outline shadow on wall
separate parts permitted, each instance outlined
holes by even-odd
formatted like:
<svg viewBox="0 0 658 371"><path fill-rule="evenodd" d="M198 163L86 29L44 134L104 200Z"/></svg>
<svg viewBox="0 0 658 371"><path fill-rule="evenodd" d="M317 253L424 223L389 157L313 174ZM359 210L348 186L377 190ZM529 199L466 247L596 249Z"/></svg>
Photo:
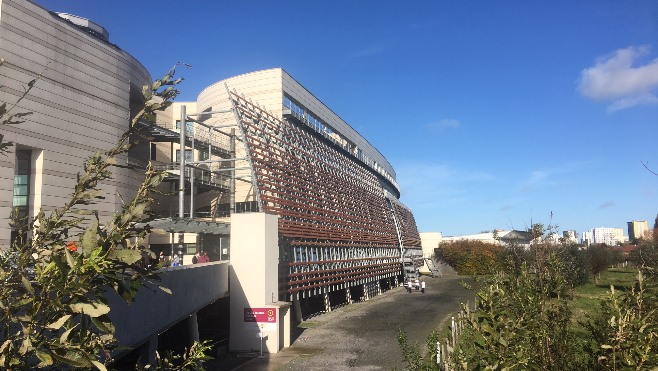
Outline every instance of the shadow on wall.
<svg viewBox="0 0 658 371"><path fill-rule="evenodd" d="M220 298L228 296L228 260L197 265L192 265L164 268L158 272L161 279L160 285L166 287L172 291L170 295L156 287L150 289L142 288L131 305L127 305L114 290L108 290L105 295L112 309L108 314L116 328L116 336L121 346L135 348L148 340L150 336L162 332Z"/></svg>

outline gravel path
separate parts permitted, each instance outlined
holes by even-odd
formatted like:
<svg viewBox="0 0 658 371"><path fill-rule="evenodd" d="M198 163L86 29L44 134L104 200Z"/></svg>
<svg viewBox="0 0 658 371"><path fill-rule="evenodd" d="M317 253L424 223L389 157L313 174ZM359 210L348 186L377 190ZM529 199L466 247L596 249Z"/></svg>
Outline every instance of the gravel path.
<svg viewBox="0 0 658 371"><path fill-rule="evenodd" d="M442 278L425 277L427 284L426 293L414 292L410 294L404 289L399 287L368 301L346 306L310 319L306 323L309 327L298 337L293 346L313 346L324 347L323 351L311 357L299 357L278 370L284 371L305 370L379 370L404 369L401 352L397 341L398 329L402 328L411 343L424 344L430 333L459 308L458 302L474 301L475 291L465 289L458 283L469 278L453 276L446 276Z"/></svg>

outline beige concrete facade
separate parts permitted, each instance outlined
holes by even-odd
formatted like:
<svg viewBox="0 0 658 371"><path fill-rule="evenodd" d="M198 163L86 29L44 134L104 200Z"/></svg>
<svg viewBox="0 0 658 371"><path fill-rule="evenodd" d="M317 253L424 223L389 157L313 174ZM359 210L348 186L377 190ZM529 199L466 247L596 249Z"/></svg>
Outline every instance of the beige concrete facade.
<svg viewBox="0 0 658 371"><path fill-rule="evenodd" d="M442 232L425 232L420 234L422 244L423 256L426 258L430 258L434 255L434 251L442 241ZM429 273L430 271L425 261L424 266L419 269L420 273Z"/></svg>
<svg viewBox="0 0 658 371"><path fill-rule="evenodd" d="M99 149L106 150L113 146L121 134L128 129L129 120L141 104L141 88L152 81L149 73L137 60L115 45L86 33L70 22L28 0L3 0L0 4L0 56L7 61L0 69L0 101L12 103L22 94L25 85L43 71L43 76L17 108L17 112L33 112L22 124L2 127L5 140L14 142L17 150L30 150L32 154L30 189L30 217L41 208L47 213L64 204L76 181L76 174L82 171L83 161ZM133 170L118 168L111 179L101 184L106 198L94 206L102 219L106 220L122 206L118 194L131 199L144 174ZM7 226L12 203L15 156L11 155L0 158L0 246L9 244L11 231ZM122 156L119 160L125 163L128 157Z"/></svg>
<svg viewBox="0 0 658 371"><path fill-rule="evenodd" d="M232 244L240 247L233 250L229 274L230 280L231 306L230 349L235 351L254 350L260 349L260 339L256 334L260 333L268 337L263 342L263 352L276 353L281 349L290 345L290 309L288 303L278 301L278 262L279 258L278 235L278 215L263 213L244 213L231 215L231 232ZM244 321L245 311L250 308L266 308L276 313L275 331L253 329Z"/></svg>

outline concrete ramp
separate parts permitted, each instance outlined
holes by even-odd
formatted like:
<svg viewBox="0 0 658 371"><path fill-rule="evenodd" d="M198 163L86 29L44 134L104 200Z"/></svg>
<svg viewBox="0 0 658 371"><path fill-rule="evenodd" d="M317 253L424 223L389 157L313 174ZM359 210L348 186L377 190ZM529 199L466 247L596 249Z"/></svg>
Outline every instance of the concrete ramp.
<svg viewBox="0 0 658 371"><path fill-rule="evenodd" d="M128 305L113 291L106 293L111 309L109 315L116 328L115 336L121 346L134 348L149 340L151 336L159 334L175 324L195 313L202 308L222 297L228 296L228 261L221 261L207 263L164 268L160 271L161 285L168 288L172 291L172 296L155 287L153 291L142 288L136 297L136 301Z"/></svg>

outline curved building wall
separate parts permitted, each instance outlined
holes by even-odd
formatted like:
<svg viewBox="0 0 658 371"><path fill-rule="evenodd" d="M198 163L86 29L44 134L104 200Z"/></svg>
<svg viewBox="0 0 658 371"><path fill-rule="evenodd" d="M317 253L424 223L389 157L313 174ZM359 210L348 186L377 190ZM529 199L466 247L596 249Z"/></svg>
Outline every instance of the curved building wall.
<svg viewBox="0 0 658 371"><path fill-rule="evenodd" d="M149 73L137 60L115 45L93 36L57 15L27 0L2 0L0 7L0 56L7 61L0 69L0 76L3 85L0 89L0 102L14 102L20 95L25 85L43 71L43 76L17 108L17 112L33 111L22 124L3 127L4 138L17 144L13 149L31 152L29 209L32 216L41 206L47 213L64 204L71 192L84 160L99 149L106 150L113 146L121 134L128 129L132 110L140 109L141 87L152 82ZM116 169L113 177L99 187L104 189L106 198L94 206L102 218L107 219L122 206L117 191L125 198L132 197L144 175L128 169ZM0 232L0 245L9 244L10 230L6 227L12 206L13 180L16 163L14 153L1 159L0 166ZM127 157L118 159L125 162Z"/></svg>
<svg viewBox="0 0 658 371"><path fill-rule="evenodd" d="M322 122L326 135L335 139L347 150L363 160L368 167L383 175L380 177L387 180L381 182L383 186L399 197L399 188L396 183L394 169L382 154L354 129L281 68L276 68L267 70L258 71L229 78L214 84L203 90L198 96L197 103L200 111L207 110L221 110L231 108L226 91L225 83L231 91L235 91L266 110L279 117L284 117L284 99L288 99L304 110L304 117L308 114ZM213 124L222 124L218 118L212 117L209 122ZM337 134L330 134L332 131Z"/></svg>

